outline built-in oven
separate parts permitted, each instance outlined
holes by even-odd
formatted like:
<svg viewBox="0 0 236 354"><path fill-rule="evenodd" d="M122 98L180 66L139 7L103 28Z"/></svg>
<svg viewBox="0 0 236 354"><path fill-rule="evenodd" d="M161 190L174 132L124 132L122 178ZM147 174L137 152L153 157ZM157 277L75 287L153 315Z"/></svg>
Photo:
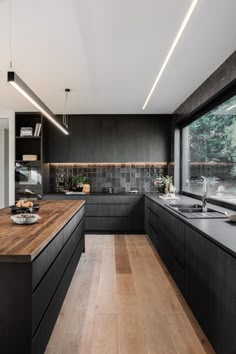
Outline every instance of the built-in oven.
<svg viewBox="0 0 236 354"><path fill-rule="evenodd" d="M41 194L42 192L42 172L41 165L40 161L26 161L24 162L17 162L15 168L15 176L16 198L22 198L22 194L24 197L25 191L27 189L31 191L36 194Z"/></svg>

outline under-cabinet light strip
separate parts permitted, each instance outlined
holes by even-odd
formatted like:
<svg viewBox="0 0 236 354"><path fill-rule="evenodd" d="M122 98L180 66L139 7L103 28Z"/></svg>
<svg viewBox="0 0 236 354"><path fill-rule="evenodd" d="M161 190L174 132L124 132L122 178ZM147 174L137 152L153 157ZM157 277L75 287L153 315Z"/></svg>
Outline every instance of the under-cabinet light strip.
<svg viewBox="0 0 236 354"><path fill-rule="evenodd" d="M171 47L163 64L152 87L142 108L144 110L146 107L163 73L174 51L174 50L178 43L184 31L185 27L186 27L195 8L199 0L193 0L192 4L191 5L177 34Z"/></svg>
<svg viewBox="0 0 236 354"><path fill-rule="evenodd" d="M53 116L53 115L50 111L43 103L27 86L14 72L8 72L8 82L15 88L30 102L47 118L59 129L65 134L67 135L69 134L67 130L62 127L56 120ZM30 92L30 94L26 93L25 86ZM18 80L18 82L23 84L21 86L15 81ZM32 98L36 96L36 99Z"/></svg>
<svg viewBox="0 0 236 354"><path fill-rule="evenodd" d="M87 167L98 166L115 166L119 167L122 165L123 167L123 165L127 167L132 166L147 167L145 166L164 167L168 165L168 163L166 162L134 162L126 163L128 162L122 163L123 162L119 163L112 162L104 163L101 162L97 163L85 163L75 162L67 163L69 162L61 163L52 162L48 163L51 165L68 166L74 165L75 166L83 166Z"/></svg>

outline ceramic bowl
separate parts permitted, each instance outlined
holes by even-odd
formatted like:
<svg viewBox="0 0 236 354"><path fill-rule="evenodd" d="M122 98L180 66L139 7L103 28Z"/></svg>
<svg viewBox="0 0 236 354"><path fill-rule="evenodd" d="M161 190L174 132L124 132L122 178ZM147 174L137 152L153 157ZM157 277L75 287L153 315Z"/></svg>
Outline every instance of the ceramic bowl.
<svg viewBox="0 0 236 354"><path fill-rule="evenodd" d="M39 216L38 214L25 213L23 214L19 214L11 216L11 219L17 224L32 224L38 221L40 217Z"/></svg>
<svg viewBox="0 0 236 354"><path fill-rule="evenodd" d="M225 212L225 214L228 218L230 221L236 222L236 212L234 213Z"/></svg>

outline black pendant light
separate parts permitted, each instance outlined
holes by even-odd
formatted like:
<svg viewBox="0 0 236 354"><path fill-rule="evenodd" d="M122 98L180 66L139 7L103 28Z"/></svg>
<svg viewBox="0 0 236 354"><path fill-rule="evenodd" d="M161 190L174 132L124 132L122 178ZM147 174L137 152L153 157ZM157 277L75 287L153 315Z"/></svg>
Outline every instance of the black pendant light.
<svg viewBox="0 0 236 354"><path fill-rule="evenodd" d="M23 81L14 71L9 71L8 74L8 82L15 88L30 102L49 120L59 129L65 134L68 135L69 133L57 120L57 119L47 106L43 103L40 99Z"/></svg>
<svg viewBox="0 0 236 354"><path fill-rule="evenodd" d="M30 102L49 120L59 129L65 134L67 135L70 133L58 122L56 117L50 110L41 100L24 82L14 71L9 71L8 74L7 79L10 84L15 88ZM12 69L12 58L11 51L12 53L11 36L11 0L9 0L9 26L10 48L10 69Z"/></svg>

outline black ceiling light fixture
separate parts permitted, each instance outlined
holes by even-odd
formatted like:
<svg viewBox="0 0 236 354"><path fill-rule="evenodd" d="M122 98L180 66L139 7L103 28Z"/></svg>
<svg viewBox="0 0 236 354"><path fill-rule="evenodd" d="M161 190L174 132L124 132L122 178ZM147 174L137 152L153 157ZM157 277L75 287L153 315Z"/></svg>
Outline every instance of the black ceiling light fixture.
<svg viewBox="0 0 236 354"><path fill-rule="evenodd" d="M58 122L56 117L51 111L41 100L24 82L14 71L12 71L12 54L11 33L11 0L9 0L9 22L10 52L10 69L11 71L8 71L7 75L7 79L10 84L16 89L45 116L52 123L65 134L67 135L70 133Z"/></svg>
<svg viewBox="0 0 236 354"><path fill-rule="evenodd" d="M66 88L65 91L65 96L64 111L62 119L64 127L65 126L68 130L68 121L67 108L68 94L69 94L71 90L68 88Z"/></svg>
<svg viewBox="0 0 236 354"><path fill-rule="evenodd" d="M67 135L70 133L57 121L55 116L50 110L40 99L23 81L14 71L9 71L8 74L8 82L15 88L30 102L49 120L59 129L65 134Z"/></svg>

